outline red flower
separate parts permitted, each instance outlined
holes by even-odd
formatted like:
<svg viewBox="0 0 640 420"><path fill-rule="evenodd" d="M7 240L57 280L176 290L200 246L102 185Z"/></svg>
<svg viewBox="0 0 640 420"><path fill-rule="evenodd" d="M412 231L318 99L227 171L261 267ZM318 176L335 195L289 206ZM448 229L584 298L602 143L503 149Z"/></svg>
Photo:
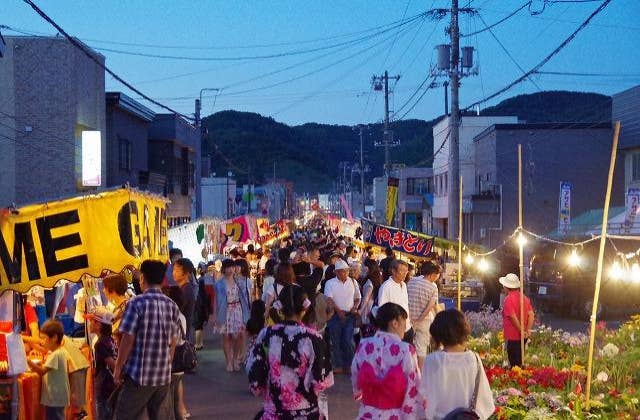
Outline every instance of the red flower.
<svg viewBox="0 0 640 420"><path fill-rule="evenodd" d="M412 387L409 393L410 398L414 398L418 393L418 391L416 387Z"/></svg>
<svg viewBox="0 0 640 420"><path fill-rule="evenodd" d="M413 412L413 408L410 406L404 406L403 409L404 413L411 414Z"/></svg>

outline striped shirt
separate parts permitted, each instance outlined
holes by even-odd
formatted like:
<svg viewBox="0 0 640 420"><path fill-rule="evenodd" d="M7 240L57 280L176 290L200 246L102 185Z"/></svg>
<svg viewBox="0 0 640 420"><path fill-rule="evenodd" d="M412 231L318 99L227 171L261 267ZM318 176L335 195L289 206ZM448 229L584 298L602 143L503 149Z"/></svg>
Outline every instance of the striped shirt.
<svg viewBox="0 0 640 420"><path fill-rule="evenodd" d="M179 316L180 312L178 306L158 289L150 288L143 293L131 299L127 305L124 315L119 328L120 332L134 336L135 340L132 350L123 370L134 382L141 386L160 386L169 384L171 380L171 368L172 364L170 349L173 340L179 338Z"/></svg>
<svg viewBox="0 0 640 420"><path fill-rule="evenodd" d="M408 283L407 286L409 301L409 311L411 318L415 321L420 317L431 302L437 303L438 297L438 290L435 284L425 279L424 276L413 277Z"/></svg>

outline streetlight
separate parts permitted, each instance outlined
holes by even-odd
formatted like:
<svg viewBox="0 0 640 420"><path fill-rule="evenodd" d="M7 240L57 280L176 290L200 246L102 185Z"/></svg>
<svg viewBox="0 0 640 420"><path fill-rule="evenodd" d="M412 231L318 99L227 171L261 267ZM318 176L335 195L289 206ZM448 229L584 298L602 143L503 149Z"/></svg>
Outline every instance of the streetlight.
<svg viewBox="0 0 640 420"><path fill-rule="evenodd" d="M469 265L473 264L474 260L473 256L470 252L466 257L465 259L465 263L468 265Z"/></svg>
<svg viewBox="0 0 640 420"><path fill-rule="evenodd" d="M576 249L573 249L571 253L568 258L568 262L571 267L577 267L579 266L581 262L581 258L580 257L577 253Z"/></svg>

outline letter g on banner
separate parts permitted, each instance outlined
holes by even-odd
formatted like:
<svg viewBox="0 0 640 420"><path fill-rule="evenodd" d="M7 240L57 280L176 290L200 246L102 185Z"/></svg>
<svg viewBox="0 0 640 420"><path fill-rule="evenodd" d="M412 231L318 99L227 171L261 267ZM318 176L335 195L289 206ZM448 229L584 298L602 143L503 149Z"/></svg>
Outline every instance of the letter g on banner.
<svg viewBox="0 0 640 420"><path fill-rule="evenodd" d="M118 213L118 229L120 240L124 248L131 256L138 257L141 255L141 242L140 231L138 221L138 207L135 201L129 201L122 206ZM135 216L136 222L132 221L132 216Z"/></svg>

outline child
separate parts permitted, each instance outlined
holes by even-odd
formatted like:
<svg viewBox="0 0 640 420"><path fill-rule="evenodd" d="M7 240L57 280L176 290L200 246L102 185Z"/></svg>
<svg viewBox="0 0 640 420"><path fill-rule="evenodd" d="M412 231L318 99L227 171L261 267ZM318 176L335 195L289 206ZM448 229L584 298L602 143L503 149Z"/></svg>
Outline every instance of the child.
<svg viewBox="0 0 640 420"><path fill-rule="evenodd" d="M246 326L247 333L249 334L250 340L249 349L251 348L255 339L259 333L265 326L265 315L266 307L265 303L261 300L256 300L251 303L250 319L247 321Z"/></svg>
<svg viewBox="0 0 640 420"><path fill-rule="evenodd" d="M112 372L115 370L115 363L117 356L115 345L112 335L112 327L114 315L105 306L99 306L87 317L90 321L90 332L97 335L98 339L94 346L95 361L94 382L97 417L100 420L108 420L112 418L111 408L108 402L109 397L115 389L115 385Z"/></svg>
<svg viewBox="0 0 640 420"><path fill-rule="evenodd" d="M66 353L62 348L62 343L64 332L63 326L59 321L53 320L47 320L40 329L43 345L49 352L43 365L30 360L27 361L32 370L42 376L41 397L41 403L45 409L45 420L64 420L65 412L65 407L69 406L70 402L70 388L67 367L68 362Z"/></svg>

